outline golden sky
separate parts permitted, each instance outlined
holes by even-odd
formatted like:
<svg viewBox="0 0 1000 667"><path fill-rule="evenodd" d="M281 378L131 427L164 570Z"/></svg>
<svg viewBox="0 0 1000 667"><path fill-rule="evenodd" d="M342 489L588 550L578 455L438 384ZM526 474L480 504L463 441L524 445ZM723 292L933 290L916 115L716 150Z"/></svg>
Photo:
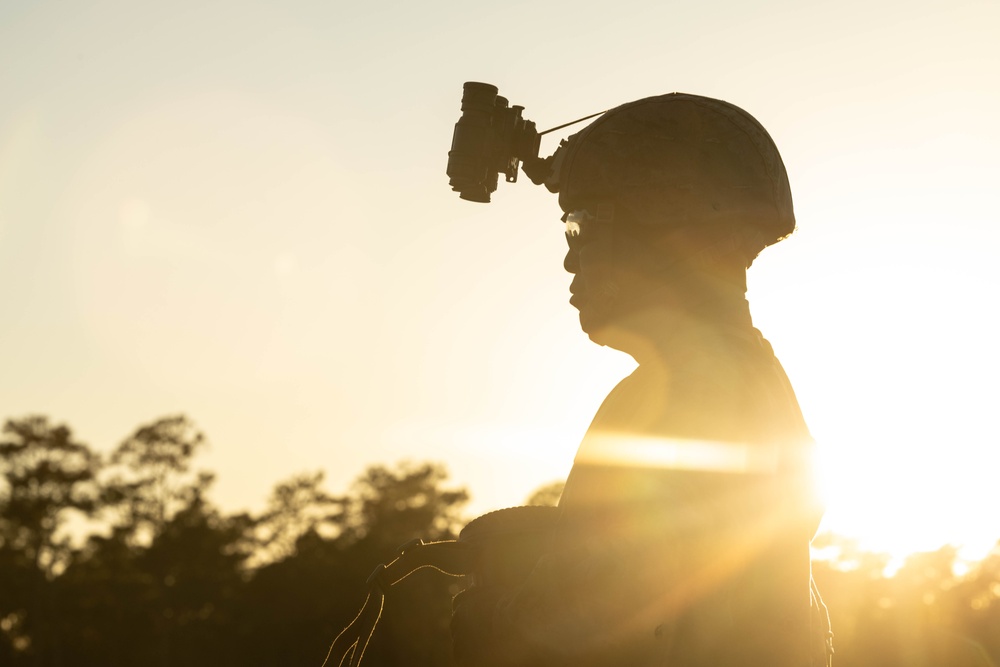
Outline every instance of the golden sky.
<svg viewBox="0 0 1000 667"><path fill-rule="evenodd" d="M472 512L521 503L532 489L567 472L577 443L603 396L631 367L631 360L587 342L567 301L562 230L555 198L528 183L502 184L489 206L459 201L443 174L464 80L491 81L543 129L643 96L678 90L725 99L747 109L767 127L783 154L794 193L799 232L763 254L749 274L754 318L785 364L827 463L828 526L864 538L871 546L901 550L1000 538L998 469L997 249L1000 245L1000 5L994 1L612 3L560 2L529 3L281 1L69 2L5 0L0 15L0 418L40 412L72 425L81 439L106 451L141 422L182 410L203 427L213 444L205 463L221 475L214 496L225 508L259 507L272 484L296 472L325 468L333 490L342 490L368 463L441 460L476 496Z"/></svg>

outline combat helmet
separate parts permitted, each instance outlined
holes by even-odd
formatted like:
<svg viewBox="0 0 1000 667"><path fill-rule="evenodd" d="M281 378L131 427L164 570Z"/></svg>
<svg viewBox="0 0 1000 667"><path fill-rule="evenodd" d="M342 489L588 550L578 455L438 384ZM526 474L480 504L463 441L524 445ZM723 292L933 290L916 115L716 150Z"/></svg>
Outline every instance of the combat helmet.
<svg viewBox="0 0 1000 667"><path fill-rule="evenodd" d="M795 227L791 194L785 167L775 144L762 125L747 112L727 102L691 94L673 93L634 101L608 111L578 133L564 140L550 161L551 171L544 184L559 195L560 207L567 213L583 209L608 220L626 219L642 225L673 227L696 226L708 236L736 239L749 264L763 248L788 236Z"/></svg>

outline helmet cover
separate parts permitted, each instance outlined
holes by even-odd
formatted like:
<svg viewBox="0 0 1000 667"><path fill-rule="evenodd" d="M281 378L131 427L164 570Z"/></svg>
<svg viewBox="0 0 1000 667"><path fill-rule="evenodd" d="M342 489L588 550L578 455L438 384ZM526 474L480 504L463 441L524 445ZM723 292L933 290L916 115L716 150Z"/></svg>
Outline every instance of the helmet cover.
<svg viewBox="0 0 1000 667"><path fill-rule="evenodd" d="M555 182L561 208L567 212L613 207L615 221L626 219L639 225L672 228L695 226L710 238L737 235L749 262L764 248L788 236L796 228L788 178L777 147L762 125L742 109L723 101L680 92L630 102L611 110L565 141L554 157Z"/></svg>

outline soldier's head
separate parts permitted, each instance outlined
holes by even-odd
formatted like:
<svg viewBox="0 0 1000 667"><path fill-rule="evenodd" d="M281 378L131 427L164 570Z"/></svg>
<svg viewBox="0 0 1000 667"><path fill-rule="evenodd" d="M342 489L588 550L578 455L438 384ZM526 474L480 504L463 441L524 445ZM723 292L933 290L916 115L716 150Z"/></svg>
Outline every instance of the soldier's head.
<svg viewBox="0 0 1000 667"><path fill-rule="evenodd" d="M563 143L553 158L550 186L558 190L570 247L564 265L574 275L571 301L580 311L581 325L594 340L605 344L603 330L647 308L669 307L691 311L745 292L745 271L761 250L790 234L795 226L791 196L784 165L770 136L752 116L732 104L704 97L677 93L635 101L608 112Z"/></svg>

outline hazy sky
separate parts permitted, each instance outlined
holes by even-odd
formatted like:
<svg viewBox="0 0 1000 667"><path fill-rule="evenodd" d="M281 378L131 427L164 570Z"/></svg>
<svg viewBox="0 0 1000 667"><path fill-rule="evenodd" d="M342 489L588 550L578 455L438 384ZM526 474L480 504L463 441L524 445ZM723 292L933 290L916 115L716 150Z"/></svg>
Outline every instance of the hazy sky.
<svg viewBox="0 0 1000 667"><path fill-rule="evenodd" d="M296 472L325 468L336 492L373 462L441 460L476 497L472 512L520 503L533 488L567 473L577 443L603 396L633 366L627 357L592 345L578 329L561 264L565 244L555 197L527 182L501 186L488 206L458 200L443 174L464 80L493 82L542 129L640 97L678 90L726 99L752 112L774 136L789 171L800 229L790 240L764 252L750 273L754 318L787 367L810 425L827 456L831 527L859 535L875 546L915 548L1000 535L998 456L997 249L1000 245L1000 5L997 1L604 3L566 2L66 2L0 0L0 418L40 412L72 426L83 441L107 451L139 424L182 410L206 430L213 448L203 463L220 474L214 496L227 510L259 506L274 483Z"/></svg>

